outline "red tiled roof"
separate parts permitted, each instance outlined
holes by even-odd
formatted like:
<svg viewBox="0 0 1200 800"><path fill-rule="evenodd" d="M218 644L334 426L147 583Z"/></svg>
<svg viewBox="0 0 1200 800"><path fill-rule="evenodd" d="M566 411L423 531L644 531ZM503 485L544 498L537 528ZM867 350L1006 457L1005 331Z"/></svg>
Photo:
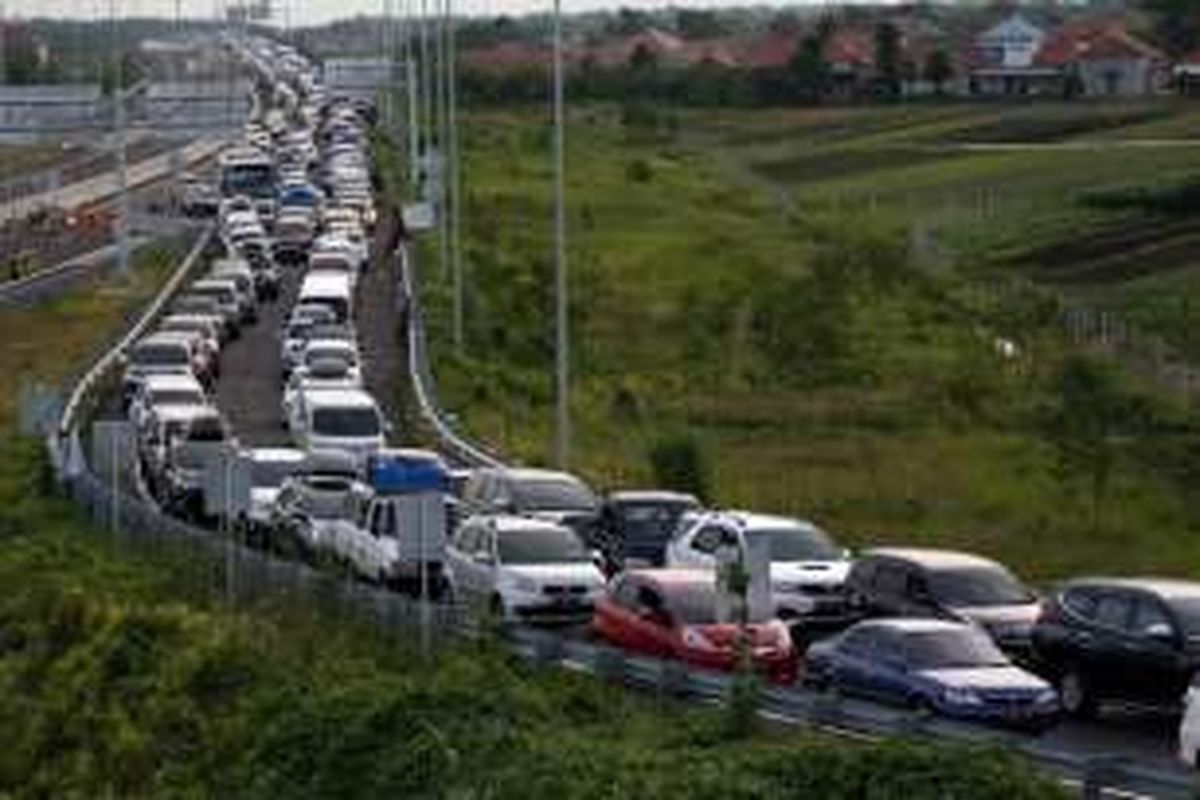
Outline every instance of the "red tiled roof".
<svg viewBox="0 0 1200 800"><path fill-rule="evenodd" d="M774 32L744 43L738 58L742 66L750 68L771 68L782 67L788 64L799 46L801 36L800 32Z"/></svg>
<svg viewBox="0 0 1200 800"><path fill-rule="evenodd" d="M1051 32L1035 58L1035 65L1059 67L1080 61L1099 60L1147 59L1159 61L1165 60L1165 55L1156 48L1130 34L1119 21L1105 20L1083 20L1063 25Z"/></svg>

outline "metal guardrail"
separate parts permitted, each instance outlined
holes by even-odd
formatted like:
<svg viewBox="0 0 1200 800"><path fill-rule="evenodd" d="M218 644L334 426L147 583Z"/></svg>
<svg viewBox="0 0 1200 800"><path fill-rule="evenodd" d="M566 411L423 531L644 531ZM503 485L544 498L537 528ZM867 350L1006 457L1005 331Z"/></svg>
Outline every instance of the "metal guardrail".
<svg viewBox="0 0 1200 800"><path fill-rule="evenodd" d="M419 291L416 284L413 262L407 246L402 244L398 251L397 266L400 271L400 286L403 292L408 346L408 370L412 387L421 414L436 434L443 453L463 467L500 467L505 465L501 459L457 433L447 421L436 400L436 386L429 360Z"/></svg>
<svg viewBox="0 0 1200 800"><path fill-rule="evenodd" d="M97 386L103 376L117 365L121 352L143 335L155 321L189 275L213 238L215 231L215 224L208 224L175 272L137 321L115 345L99 358L74 387L59 421L58 430L60 438L67 438L75 429L79 421L78 414L83 406L85 397Z"/></svg>

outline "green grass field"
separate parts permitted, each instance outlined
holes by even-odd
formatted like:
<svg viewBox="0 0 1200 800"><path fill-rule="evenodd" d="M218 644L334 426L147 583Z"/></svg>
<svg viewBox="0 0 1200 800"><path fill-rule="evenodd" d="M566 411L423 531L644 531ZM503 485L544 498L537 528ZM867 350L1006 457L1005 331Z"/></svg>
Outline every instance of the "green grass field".
<svg viewBox="0 0 1200 800"><path fill-rule="evenodd" d="M1124 127L1140 136L1186 136L1198 116L1191 106L1148 104L1135 106L945 106L787 111L629 115L604 107L574 109L568 134L569 256L572 277L574 466L603 489L654 483L650 454L661 443L691 437L709 462L717 504L808 516L854 547L881 542L939 543L992 553L1037 582L1093 570L1189 574L1200 560L1200 523L1189 483L1193 423L1187 413L1129 381L1116 380L1125 407L1143 409L1113 420L1103 439L1103 491L1092 492L1091 469L1046 424L1072 400L1063 388L1070 353L1054 320L1055 284L1040 273L1064 266L1030 259L1087 239L1089 231L1138 229L1152 214L1088 204L1087 193L1182 184L1200 167L1200 147L974 152L963 144L1112 140ZM469 114L465 136L467 340L462 354L450 346L449 287L429 239L420 248L442 399L479 436L527 463L545 463L552 450L552 309L549 141L541 114L506 111ZM1017 358L999 355L998 337L1018 343Z"/></svg>
<svg viewBox="0 0 1200 800"><path fill-rule="evenodd" d="M799 732L731 730L723 713L685 707L669 699L639 696L566 671L538 671L484 641L455 646L423 663L412 631L382 632L297 597L274 597L235 612L223 604L215 567L158 547L150 553L109 537L51 490L41 442L16 435L16 397L26 381L54 385L82 369L159 287L174 259L147 253L126 283L92 282L52 303L29 309L0 309L0 367L8 378L0 389L0 660L0 798L381 798L458 798L767 797L803 790L829 798L949 795L1000 800L1064 797L1063 791L1010 756L985 749L882 743L868 746Z"/></svg>

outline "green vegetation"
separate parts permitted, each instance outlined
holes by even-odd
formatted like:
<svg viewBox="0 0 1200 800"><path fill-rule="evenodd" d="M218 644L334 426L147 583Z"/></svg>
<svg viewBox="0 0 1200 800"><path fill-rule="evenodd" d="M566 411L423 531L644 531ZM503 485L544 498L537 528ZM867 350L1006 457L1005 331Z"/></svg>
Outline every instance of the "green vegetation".
<svg viewBox="0 0 1200 800"><path fill-rule="evenodd" d="M10 379L0 394L0 698L0 798L190 797L252 798L512 797L760 797L807 790L823 797L947 796L1012 800L1066 796L1012 757L991 750L884 743L867 747L804 733L766 733L730 739L724 715L684 707L666 698L643 698L568 672L538 671L484 643L462 644L423 664L407 631L384 632L316 609L314 601L284 596L236 614L213 600L215 569L164 550L136 553L101 534L66 501L53 497L40 442L16 436L15 402L18 386L31 380L53 385L81 369L160 285L173 260L158 252L144 257L128 283L94 282L58 301L30 310L0 309L0 367Z"/></svg>
<svg viewBox="0 0 1200 800"><path fill-rule="evenodd" d="M849 544L904 542L956 546L993 554L1035 581L1094 571L1187 573L1200 556L1200 510L1192 497L1200 428L1187 410L1147 385L1118 374L1102 383L1114 415L1079 429L1063 425L1081 386L1070 377L1080 362L1058 327L1061 306L1085 297L1067 293L1059 278L1094 231L1143 224L1158 211L1103 207L1095 192L1179 182L1200 166L1200 147L1131 147L1114 150L966 148L971 142L1115 138L1116 132L1187 130L1193 107L1149 103L1128 105L931 106L694 114L645 107L576 109L567 135L574 370L574 467L604 488L664 481L662 439L684 430L711 462L711 491L717 504L802 515L824 525ZM433 239L422 243L422 265L442 400L480 437L525 462L547 462L552 431L552 252L548 134L541 114L487 111L470 115L465 135L467 343L461 355L449 345L449 284L437 264ZM1075 455L1104 453L1103 473Z"/></svg>

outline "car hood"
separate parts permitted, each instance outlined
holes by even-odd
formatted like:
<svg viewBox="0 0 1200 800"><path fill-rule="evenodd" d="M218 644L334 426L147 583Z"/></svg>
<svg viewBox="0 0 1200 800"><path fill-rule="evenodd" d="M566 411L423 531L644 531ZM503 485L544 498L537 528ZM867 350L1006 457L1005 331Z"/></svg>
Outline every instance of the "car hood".
<svg viewBox="0 0 1200 800"><path fill-rule="evenodd" d="M505 573L535 581L540 585L555 585L559 584L582 585L597 587L603 585L604 579L597 567L590 563L565 564L523 565L505 565L503 569Z"/></svg>
<svg viewBox="0 0 1200 800"><path fill-rule="evenodd" d="M850 562L845 560L831 561L770 562L770 577L773 584L801 584L825 586L838 586L844 583L849 572Z"/></svg>
<svg viewBox="0 0 1200 800"><path fill-rule="evenodd" d="M922 677L946 687L982 690L1001 690L1019 692L1038 692L1050 688L1049 684L1040 678L1024 670L1014 666L951 668L924 670L919 673Z"/></svg>
<svg viewBox="0 0 1200 800"><path fill-rule="evenodd" d="M1016 605L987 607L954 607L952 610L964 618L981 626L996 635L1027 636L1040 614L1041 605L1037 602Z"/></svg>
<svg viewBox="0 0 1200 800"><path fill-rule="evenodd" d="M591 511L573 510L554 511L546 510L531 510L527 515L532 518L566 526L577 530L596 518L596 513Z"/></svg>

